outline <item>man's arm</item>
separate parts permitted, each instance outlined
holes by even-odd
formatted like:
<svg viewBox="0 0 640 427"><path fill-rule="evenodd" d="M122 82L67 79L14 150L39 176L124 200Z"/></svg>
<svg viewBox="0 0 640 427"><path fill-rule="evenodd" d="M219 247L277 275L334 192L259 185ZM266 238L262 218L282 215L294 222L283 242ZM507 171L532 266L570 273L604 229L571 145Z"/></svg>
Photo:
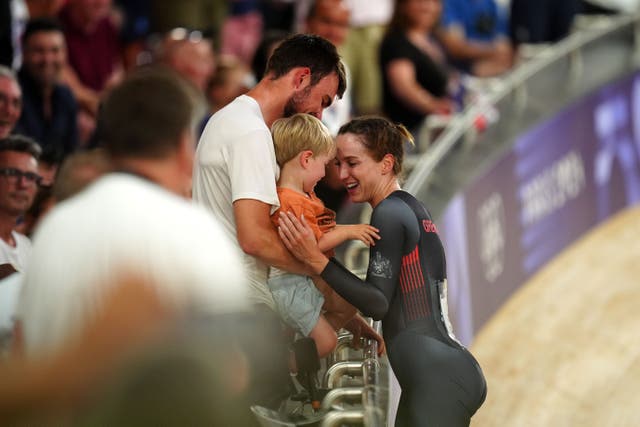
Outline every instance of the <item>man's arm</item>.
<svg viewBox="0 0 640 427"><path fill-rule="evenodd" d="M233 204L236 225L238 242L244 252L259 259L266 264L297 274L308 275L313 275L313 272L302 263L296 260L286 248L277 233L270 219L270 213L271 205L254 199L238 199Z"/></svg>

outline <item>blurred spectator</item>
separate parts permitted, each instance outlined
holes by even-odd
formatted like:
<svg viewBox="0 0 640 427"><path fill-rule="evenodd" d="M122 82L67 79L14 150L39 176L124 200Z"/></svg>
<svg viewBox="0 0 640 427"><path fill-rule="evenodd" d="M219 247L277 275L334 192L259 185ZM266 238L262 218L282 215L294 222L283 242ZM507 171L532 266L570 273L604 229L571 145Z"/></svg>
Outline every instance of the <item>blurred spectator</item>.
<svg viewBox="0 0 640 427"><path fill-rule="evenodd" d="M218 36L223 21L228 14L229 0L154 0L150 2L150 29L152 33L164 34L174 28L181 27L199 31L213 39L217 47L221 44Z"/></svg>
<svg viewBox="0 0 640 427"><path fill-rule="evenodd" d="M40 179L37 170L37 160L40 153L40 148L33 140L19 135L14 135L0 140L0 264L10 264L15 271L24 272L27 266L27 260L31 244L27 237L14 231L18 224L18 220L29 208L34 200Z"/></svg>
<svg viewBox="0 0 640 427"><path fill-rule="evenodd" d="M259 8L259 2L256 0L233 0L229 2L229 11L221 30L221 45L220 50L221 54L235 56L241 60L244 64L249 64L255 53L256 49L260 42L263 31L263 17Z"/></svg>
<svg viewBox="0 0 640 427"><path fill-rule="evenodd" d="M55 354L36 360L14 359L0 367L0 421L8 425L81 425L114 426L134 425L139 427L172 426L259 426L249 409L248 380L255 374L253 361L258 359L265 365L273 363L273 348L269 331L255 327L260 321L259 317L246 313L203 314L167 303L155 283L131 276L108 285L102 297L100 310L90 314L86 325Z"/></svg>
<svg viewBox="0 0 640 427"><path fill-rule="evenodd" d="M77 416L80 408L85 409L92 396L96 394L98 384L115 371L120 362L130 356L141 342L147 344L165 328L173 314L170 308L161 303L156 291L141 280L128 279L112 284L113 289L105 292L101 310L89 313L90 321L79 329L78 336L66 342L63 348L50 357L45 357L34 360L14 357L0 364L0 376L4 379L0 383L0 421L5 425L71 425L70 416L75 410ZM0 312L0 321L4 313Z"/></svg>
<svg viewBox="0 0 640 427"><path fill-rule="evenodd" d="M209 83L206 92L210 108L211 115L232 101L237 97L245 93L256 84L251 73L247 66L237 58L233 56L220 56L215 74Z"/></svg>
<svg viewBox="0 0 640 427"><path fill-rule="evenodd" d="M0 64L5 65L17 71L21 67L22 61L21 37L24 31L27 20L44 17L54 18L66 0L5 0L0 3Z"/></svg>
<svg viewBox="0 0 640 427"><path fill-rule="evenodd" d="M105 175L76 197L56 206L40 225L34 239L32 265L26 276L18 312L23 327L26 356L36 358L59 351L66 341L75 337L101 308L107 288L131 274L153 285L163 303L178 310L199 309L206 313L234 312L248 305L245 278L239 256L212 216L180 197L190 184L194 148L193 125L195 102L191 87L170 70L139 70L110 92L103 109L105 147L117 172Z"/></svg>
<svg viewBox="0 0 640 427"><path fill-rule="evenodd" d="M350 68L355 113L359 115L366 114L376 114L382 112L382 86L381 73L379 65L379 46L393 12L393 0L376 0L375 5L369 0L344 0L351 12L351 27L345 44L340 51L346 64Z"/></svg>
<svg viewBox="0 0 640 427"><path fill-rule="evenodd" d="M90 184L103 175L111 171L112 166L103 149L95 149L93 150L76 152L66 158L59 170L53 188L53 196L57 204L77 194Z"/></svg>
<svg viewBox="0 0 640 427"><path fill-rule="evenodd" d="M216 63L215 56L211 40L204 37L202 32L196 30L192 31L182 28L174 28L165 35L162 41L158 55L160 61L176 71L195 86L200 93L204 94L208 84L215 71Z"/></svg>
<svg viewBox="0 0 640 427"><path fill-rule="evenodd" d="M443 4L442 29L440 38L452 63L461 70L479 77L487 77L499 75L510 69L513 63L514 52L508 36L508 25L506 12L493 0L446 0Z"/></svg>
<svg viewBox="0 0 640 427"><path fill-rule="evenodd" d="M66 157L58 172L58 164L47 164L46 153L43 152L38 161L38 169L42 179L40 183L38 191L30 209L25 213L22 223L18 226L21 233L30 237L41 219L53 206L75 195L99 177L111 170L111 165L102 149L75 152Z"/></svg>
<svg viewBox="0 0 640 427"><path fill-rule="evenodd" d="M447 92L449 80L444 54L433 36L433 32L439 21L442 10L442 0L396 0L394 14L387 33L380 47L380 66L383 74L383 99L384 113L394 122L404 124L416 138L425 117L431 114L445 114L453 112L454 105Z"/></svg>
<svg viewBox="0 0 640 427"><path fill-rule="evenodd" d="M77 105L71 90L59 80L66 60L66 50L64 36L60 27L53 21L43 18L29 21L22 38L23 50L23 65L18 75L23 94L23 104L22 113L14 131L32 137L46 150L53 150L60 159L78 147Z"/></svg>
<svg viewBox="0 0 640 427"><path fill-rule="evenodd" d="M289 33L282 30L267 30L263 36L262 39L257 47L251 62L251 68L256 82L260 81L264 76L268 60L275 49L279 46L282 41L288 37Z"/></svg>
<svg viewBox="0 0 640 427"><path fill-rule="evenodd" d="M22 108L22 91L15 75L13 71L7 67L0 65L0 138L5 138L11 133L17 122L20 116Z"/></svg>
<svg viewBox="0 0 640 427"><path fill-rule="evenodd" d="M112 5L112 0L69 0L59 13L59 18L63 29L68 51L68 59L63 70L63 78L73 92L80 108L78 117L79 133L79 140L82 145L86 145L93 133L96 125L95 120L100 100L104 90L117 84L123 78L122 51L117 29L111 17Z"/></svg>
<svg viewBox="0 0 640 427"><path fill-rule="evenodd" d="M38 159L38 174L40 178L38 189L31 207L24 214L18 227L19 232L29 237L31 237L33 231L40 217L53 205L52 188L55 179L59 164L59 160L54 152L47 150L43 150Z"/></svg>
<svg viewBox="0 0 640 427"><path fill-rule="evenodd" d="M122 43L123 63L125 70L151 62L151 54L148 52L147 39L151 31L151 6L152 0L115 0L116 9L121 15L121 22L120 38Z"/></svg>
<svg viewBox="0 0 640 427"><path fill-rule="evenodd" d="M31 245L29 238L17 231L18 221L31 206L37 191L39 179L37 172L37 159L40 153L40 148L34 141L22 136L13 135L0 140L0 298L0 359L6 354L11 343L15 309L21 282L21 274L26 271Z"/></svg>
<svg viewBox="0 0 640 427"><path fill-rule="evenodd" d="M523 43L530 44L556 42L568 35L571 29L574 17L580 10L580 0L511 0L509 20L509 31L512 43L517 46Z"/></svg>
<svg viewBox="0 0 640 427"><path fill-rule="evenodd" d="M349 27L350 13L342 0L315 0L311 5L306 21L306 30L305 32L318 35L330 41L338 49L343 46L349 31ZM322 122L327 126L332 135L336 135L340 126L348 121L351 117L351 92L349 88L350 78L349 66L345 66L347 77L347 88L341 99L335 99L331 105L323 111Z"/></svg>

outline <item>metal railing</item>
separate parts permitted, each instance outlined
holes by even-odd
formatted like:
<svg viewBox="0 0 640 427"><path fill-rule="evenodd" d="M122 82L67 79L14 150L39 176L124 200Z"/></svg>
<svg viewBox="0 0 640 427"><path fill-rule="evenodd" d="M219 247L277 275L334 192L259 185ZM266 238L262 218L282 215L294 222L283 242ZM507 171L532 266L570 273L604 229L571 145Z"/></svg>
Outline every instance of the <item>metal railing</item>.
<svg viewBox="0 0 640 427"><path fill-rule="evenodd" d="M407 191L414 194L430 179L436 168L449 153L459 144L465 141L465 136L474 131L475 120L480 116L489 113L491 108L508 96L513 95L518 99L522 108L527 101L527 94L526 81L561 59L570 58L571 62L571 73L575 77L582 73L581 51L590 44L613 33L631 28L634 32L635 45L640 47L640 14L635 15L616 15L606 18L598 17L603 24L591 26L585 29L579 29L558 43L549 46L539 52L535 57L531 58L517 66L510 72L498 79L487 79L488 87L485 100L481 103L473 103L465 108L463 112L453 117L445 128L424 153L420 154L404 186Z"/></svg>

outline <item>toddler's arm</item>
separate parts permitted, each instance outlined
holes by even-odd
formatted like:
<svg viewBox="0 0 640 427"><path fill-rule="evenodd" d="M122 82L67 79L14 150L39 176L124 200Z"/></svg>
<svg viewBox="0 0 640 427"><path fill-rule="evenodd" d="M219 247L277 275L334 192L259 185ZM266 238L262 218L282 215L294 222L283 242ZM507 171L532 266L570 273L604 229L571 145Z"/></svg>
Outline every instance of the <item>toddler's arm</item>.
<svg viewBox="0 0 640 427"><path fill-rule="evenodd" d="M355 224L351 225L337 225L330 231L324 234L318 241L318 247L323 252L333 249L342 243L348 240L359 240L368 246L374 246L376 240L381 239L378 233L378 229L368 224Z"/></svg>

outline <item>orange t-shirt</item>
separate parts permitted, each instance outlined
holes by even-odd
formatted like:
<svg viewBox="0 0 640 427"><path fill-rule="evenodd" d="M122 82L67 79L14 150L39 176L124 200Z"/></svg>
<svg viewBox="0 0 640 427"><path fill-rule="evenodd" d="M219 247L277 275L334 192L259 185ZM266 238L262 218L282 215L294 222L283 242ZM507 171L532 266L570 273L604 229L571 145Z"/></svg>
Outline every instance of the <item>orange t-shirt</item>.
<svg viewBox="0 0 640 427"><path fill-rule="evenodd" d="M285 212L291 212L299 218L302 214L312 229L317 240L327 232L336 227L336 213L332 210L326 207L322 201L312 192L307 194L301 193L291 189L278 187L277 191L280 202L280 208L271 215L271 220L277 228L279 219L278 214L281 210Z"/></svg>

